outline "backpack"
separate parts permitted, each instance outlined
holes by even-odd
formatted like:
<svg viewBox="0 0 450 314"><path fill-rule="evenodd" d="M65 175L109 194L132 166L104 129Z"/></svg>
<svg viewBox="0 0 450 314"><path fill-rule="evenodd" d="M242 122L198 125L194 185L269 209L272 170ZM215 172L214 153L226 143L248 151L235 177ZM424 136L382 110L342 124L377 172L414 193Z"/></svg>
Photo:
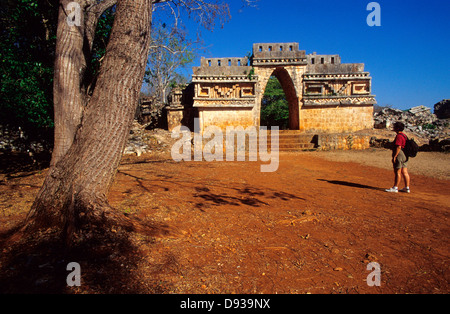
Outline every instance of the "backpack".
<svg viewBox="0 0 450 314"><path fill-rule="evenodd" d="M418 145L414 140L415 139L408 139L408 137L404 134L402 133L406 139L406 143L404 148L403 149L404 152L406 157L408 158L412 158L416 157L419 150L419 146Z"/></svg>

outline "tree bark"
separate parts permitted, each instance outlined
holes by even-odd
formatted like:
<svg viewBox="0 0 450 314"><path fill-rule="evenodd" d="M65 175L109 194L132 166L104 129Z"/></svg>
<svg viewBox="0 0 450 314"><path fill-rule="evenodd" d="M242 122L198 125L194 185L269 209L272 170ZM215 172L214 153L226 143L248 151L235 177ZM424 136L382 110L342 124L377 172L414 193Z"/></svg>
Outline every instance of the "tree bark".
<svg viewBox="0 0 450 314"><path fill-rule="evenodd" d="M27 218L27 228L39 228L60 227L69 240L74 230L86 228L90 230L108 228L115 224L123 222L126 226L131 227L124 217L108 206L107 193L114 179L134 116L143 79L149 47L152 11L152 0L118 0L115 18L109 42L94 92L82 111L73 142L62 157L52 166ZM71 93L78 93L81 87L70 81L61 86L60 97L64 98ZM65 56L66 63L61 61L58 71L64 71L68 67L74 66L75 61ZM66 26L60 25L62 31L58 33L57 43L64 47L64 39L69 34L62 34ZM61 115L62 119L73 112L64 111ZM61 16L59 23L64 23ZM79 82L77 77L72 80Z"/></svg>
<svg viewBox="0 0 450 314"><path fill-rule="evenodd" d="M72 144L75 132L81 120L83 104L84 98L80 88L82 77L82 73L86 66L84 59L83 49L84 31L84 26L69 26L67 22L67 17L70 12L67 12L68 3L72 0L61 0L59 6L57 36L54 69L53 98L54 104L54 122L55 126L53 151L50 165L53 166L62 158ZM81 15L81 25L84 25L84 15ZM81 5L81 1L76 2Z"/></svg>

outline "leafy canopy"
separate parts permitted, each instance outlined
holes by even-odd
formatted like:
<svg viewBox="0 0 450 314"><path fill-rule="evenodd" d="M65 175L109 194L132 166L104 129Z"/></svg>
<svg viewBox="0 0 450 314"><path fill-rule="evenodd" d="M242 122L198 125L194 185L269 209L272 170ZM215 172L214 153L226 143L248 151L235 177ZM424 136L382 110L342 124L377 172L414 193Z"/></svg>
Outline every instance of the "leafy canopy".
<svg viewBox="0 0 450 314"><path fill-rule="evenodd" d="M261 125L269 127L272 126L279 126L280 129L287 129L289 122L289 106L285 96L285 94L280 83L276 77L272 76L269 80L262 100L261 113Z"/></svg>
<svg viewBox="0 0 450 314"><path fill-rule="evenodd" d="M0 9L0 53L1 57L0 74L0 123L15 126L20 126L24 128L38 128L53 127L52 89L54 49L56 41L56 26L58 1L54 0L45 1L31 0L7 0L2 2Z"/></svg>

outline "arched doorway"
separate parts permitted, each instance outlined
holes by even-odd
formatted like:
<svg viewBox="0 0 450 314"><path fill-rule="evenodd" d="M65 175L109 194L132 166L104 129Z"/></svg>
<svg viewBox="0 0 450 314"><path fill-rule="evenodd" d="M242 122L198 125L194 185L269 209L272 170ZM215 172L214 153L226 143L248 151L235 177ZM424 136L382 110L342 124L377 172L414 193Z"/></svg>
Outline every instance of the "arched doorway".
<svg viewBox="0 0 450 314"><path fill-rule="evenodd" d="M264 90L263 97L261 98L260 123L261 126L274 126L274 120L278 120L281 125L277 125L281 128L279 129L299 130L300 127L299 122L299 103L295 87L292 79L288 71L283 66L275 69L265 85ZM267 117L267 113L274 110L278 112L273 112L277 117L277 119L272 119L272 121ZM269 104L266 102L270 101L270 95L275 96L273 100L277 102L276 104ZM266 110L268 105L272 107L270 110ZM276 110L273 106L280 106ZM283 116L285 116L285 120L283 122ZM273 125L264 125L268 123ZM282 88L282 92L278 89Z"/></svg>
<svg viewBox="0 0 450 314"><path fill-rule="evenodd" d="M268 127L268 128L276 126L281 130L286 130L290 128L289 121L289 105L282 87L281 84L275 76L271 76L268 81L266 88L261 101L260 120L260 125Z"/></svg>

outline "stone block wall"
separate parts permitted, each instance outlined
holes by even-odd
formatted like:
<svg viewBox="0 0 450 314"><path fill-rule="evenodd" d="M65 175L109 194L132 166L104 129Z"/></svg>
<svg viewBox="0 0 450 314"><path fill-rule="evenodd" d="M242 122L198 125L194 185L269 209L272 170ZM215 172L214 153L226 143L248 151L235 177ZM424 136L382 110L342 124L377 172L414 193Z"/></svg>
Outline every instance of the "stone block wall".
<svg viewBox="0 0 450 314"><path fill-rule="evenodd" d="M309 133L327 133L350 132L354 132L360 130L373 128L373 106L356 106L358 107L345 106L327 107L329 106L321 108L313 107L308 107L300 109L300 130Z"/></svg>
<svg viewBox="0 0 450 314"><path fill-rule="evenodd" d="M248 65L249 61L247 57L239 58L234 57L232 58L207 58L201 57L201 67L193 67L193 72L194 76L214 76L218 77L234 75L248 75L251 70L251 66Z"/></svg>
<svg viewBox="0 0 450 314"><path fill-rule="evenodd" d="M371 136L369 135L351 133L351 134L338 133L336 134L320 134L318 137L318 145L320 150L362 150L370 148L370 142Z"/></svg>
<svg viewBox="0 0 450 314"><path fill-rule="evenodd" d="M214 126L218 127L224 131L230 126L235 127L241 126L245 129L246 128L254 125L253 121L253 117L252 110L248 108L204 108L199 114L201 129L203 131L210 126Z"/></svg>

